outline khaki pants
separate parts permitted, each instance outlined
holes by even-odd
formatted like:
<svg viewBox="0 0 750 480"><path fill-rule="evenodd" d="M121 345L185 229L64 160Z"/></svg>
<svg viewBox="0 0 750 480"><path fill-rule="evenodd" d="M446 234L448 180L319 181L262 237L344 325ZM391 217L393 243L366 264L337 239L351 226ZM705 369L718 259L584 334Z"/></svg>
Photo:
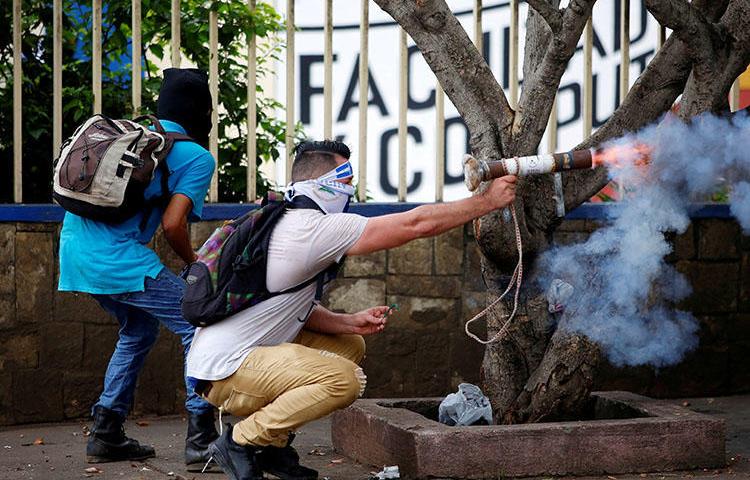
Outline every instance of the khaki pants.
<svg viewBox="0 0 750 480"><path fill-rule="evenodd" d="M210 403L234 415L248 417L235 425L232 434L234 441L242 445L272 446L282 447L287 444L289 433L305 424L351 404L363 392L366 381L364 374L358 364L364 356L365 346L363 338L358 335L324 335L303 330L293 342L274 346L256 347L233 375L218 381L213 381L205 397Z"/></svg>

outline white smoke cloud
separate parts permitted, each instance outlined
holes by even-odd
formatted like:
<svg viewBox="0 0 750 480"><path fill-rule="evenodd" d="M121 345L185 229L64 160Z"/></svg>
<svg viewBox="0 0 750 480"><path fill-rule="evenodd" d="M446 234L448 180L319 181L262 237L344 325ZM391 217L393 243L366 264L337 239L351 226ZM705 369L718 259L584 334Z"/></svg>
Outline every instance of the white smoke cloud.
<svg viewBox="0 0 750 480"><path fill-rule="evenodd" d="M538 264L537 278L546 286L556 277L572 285L576 291L567 302L560 320L560 328L584 334L601 346L611 362L617 365L650 365L661 367L678 363L685 354L697 346L698 323L691 313L678 310L673 305L690 294L690 286L685 278L663 259L672 249L664 234L668 232L683 233L690 224L689 212L692 202L703 201L720 186L730 189L730 209L746 232L750 231L750 152L747 145L750 134L750 117L740 114L731 119L703 115L686 124L672 117L666 117L659 125L648 127L636 134L619 139L604 146L644 144L652 148L651 161L647 167L634 165L639 156L619 156L620 167L610 168L611 178L628 186L628 193L609 224L593 233L585 243L553 248L542 256Z"/></svg>

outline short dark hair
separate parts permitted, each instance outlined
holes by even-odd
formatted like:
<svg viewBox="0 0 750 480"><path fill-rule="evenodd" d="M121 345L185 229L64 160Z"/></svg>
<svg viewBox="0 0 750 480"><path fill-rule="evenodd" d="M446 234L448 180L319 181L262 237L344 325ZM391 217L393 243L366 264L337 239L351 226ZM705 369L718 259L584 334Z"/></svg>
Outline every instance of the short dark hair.
<svg viewBox="0 0 750 480"><path fill-rule="evenodd" d="M295 157L292 169L292 173L291 177L293 182L306 180L315 178L328 172L337 166L336 155L340 155L348 160L351 154L349 149L343 142L327 140L322 141L305 141L299 144L295 149Z"/></svg>

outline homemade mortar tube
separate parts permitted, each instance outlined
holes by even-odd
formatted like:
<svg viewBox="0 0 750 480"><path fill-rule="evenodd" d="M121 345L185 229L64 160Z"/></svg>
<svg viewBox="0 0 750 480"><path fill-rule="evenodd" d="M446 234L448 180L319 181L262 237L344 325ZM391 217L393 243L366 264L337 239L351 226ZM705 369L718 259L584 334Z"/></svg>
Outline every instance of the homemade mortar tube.
<svg viewBox="0 0 750 480"><path fill-rule="evenodd" d="M476 190L482 182L508 175L524 176L572 170L593 168L594 164L592 160L595 152L592 148L587 150L577 150L569 152L508 158L487 161L475 158L468 154L463 158L465 183L470 192Z"/></svg>

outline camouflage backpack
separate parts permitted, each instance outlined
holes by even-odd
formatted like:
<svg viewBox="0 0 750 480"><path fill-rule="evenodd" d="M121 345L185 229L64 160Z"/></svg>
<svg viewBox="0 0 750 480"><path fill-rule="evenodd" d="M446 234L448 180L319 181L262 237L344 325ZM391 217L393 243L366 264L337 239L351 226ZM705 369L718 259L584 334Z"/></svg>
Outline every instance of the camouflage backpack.
<svg viewBox="0 0 750 480"><path fill-rule="evenodd" d="M290 208L320 208L305 197L297 197L293 203L279 199L275 194L269 193L260 208L251 211L238 218L228 222L216 229L197 252L198 260L187 266L181 274L186 283L182 304L183 317L196 327L209 326L227 317L277 295L294 292L318 282L316 298L320 299L323 284L334 276L340 264L336 264L302 283L286 290L278 292L269 292L266 283L268 247L272 231L286 210Z"/></svg>

